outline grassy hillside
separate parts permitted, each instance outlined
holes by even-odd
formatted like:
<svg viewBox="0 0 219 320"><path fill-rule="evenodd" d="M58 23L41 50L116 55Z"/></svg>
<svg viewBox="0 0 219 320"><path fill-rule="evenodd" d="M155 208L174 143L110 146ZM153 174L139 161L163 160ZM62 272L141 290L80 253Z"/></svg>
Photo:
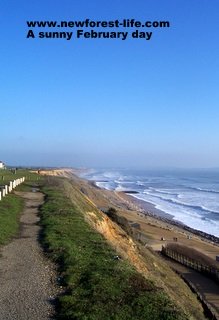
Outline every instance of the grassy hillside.
<svg viewBox="0 0 219 320"><path fill-rule="evenodd" d="M93 205L77 191L70 195L74 198L73 201L62 191L67 189L64 180L55 183L42 189L46 195L46 201L41 210L41 221L44 232L43 242L50 252L54 260L59 263L63 276L63 280L66 287L66 292L59 299L59 306L58 319L93 320L101 320L105 319L120 320L124 319L128 320L175 319L187 319L183 312L176 308L161 288L156 287L152 281L147 280L125 261L116 258L117 254L107 243L103 237L88 225L84 218L83 210L89 210L94 209Z"/></svg>

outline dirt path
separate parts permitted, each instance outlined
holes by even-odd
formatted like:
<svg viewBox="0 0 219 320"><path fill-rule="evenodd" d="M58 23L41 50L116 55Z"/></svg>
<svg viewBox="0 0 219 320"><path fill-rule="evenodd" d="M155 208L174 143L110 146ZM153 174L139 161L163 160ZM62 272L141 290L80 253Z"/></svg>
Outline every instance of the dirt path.
<svg viewBox="0 0 219 320"><path fill-rule="evenodd" d="M17 193L25 199L25 205L23 213L21 217L21 229L20 233L16 239L6 246L2 248L0 260L0 282L1 286L0 295L0 320L46 320L51 319L54 312L52 303L58 290L54 282L56 278L55 269L51 262L46 259L42 251L38 242L38 237L40 228L37 224L39 220L37 214L39 205L43 203L43 195L38 192L23 192Z"/></svg>

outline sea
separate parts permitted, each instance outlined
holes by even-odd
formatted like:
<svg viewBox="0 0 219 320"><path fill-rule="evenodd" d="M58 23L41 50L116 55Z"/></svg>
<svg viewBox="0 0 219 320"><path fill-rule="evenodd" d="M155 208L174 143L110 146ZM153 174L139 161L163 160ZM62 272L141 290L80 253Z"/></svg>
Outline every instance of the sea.
<svg viewBox="0 0 219 320"><path fill-rule="evenodd" d="M94 181L98 187L109 190L123 191L136 198L152 204L155 208L164 213L169 215L173 219L197 230L203 231L209 234L219 237L219 169L212 170L208 169L184 170L180 169L144 170L118 169L88 169L79 175L88 180ZM133 191L137 193L128 193Z"/></svg>

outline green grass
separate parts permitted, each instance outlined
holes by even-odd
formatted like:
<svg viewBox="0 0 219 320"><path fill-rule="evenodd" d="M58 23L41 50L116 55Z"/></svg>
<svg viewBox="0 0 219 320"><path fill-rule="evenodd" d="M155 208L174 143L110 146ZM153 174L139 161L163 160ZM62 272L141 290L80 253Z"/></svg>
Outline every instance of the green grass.
<svg viewBox="0 0 219 320"><path fill-rule="evenodd" d="M17 170L15 174L14 171L15 170L0 170L0 185L4 185L9 183L9 182L22 177L27 175L28 173L28 171L26 170Z"/></svg>
<svg viewBox="0 0 219 320"><path fill-rule="evenodd" d="M9 182L10 181L23 177L27 178L25 179L28 180L37 180L41 178L41 176L36 173L32 173L30 170L26 169L17 169L16 171L8 169L6 170L0 170L0 184L4 184Z"/></svg>
<svg viewBox="0 0 219 320"><path fill-rule="evenodd" d="M22 211L23 207L23 199L17 196L13 192L5 196L0 202L0 245L6 244L12 237L16 235L19 229L19 216ZM10 180L11 181L19 178L25 176L26 178L25 182L20 185L16 187L15 191L30 191L34 185L38 186L42 184L43 180L38 174L32 173L28 170L19 169L14 173L10 170L0 170L0 186L8 185Z"/></svg>
<svg viewBox="0 0 219 320"><path fill-rule="evenodd" d="M40 177L39 181L38 178L32 177L33 178L28 178L30 179L23 181L25 182L16 187L15 191L30 192L34 189L34 188L39 189L44 185L44 177Z"/></svg>
<svg viewBox="0 0 219 320"><path fill-rule="evenodd" d="M44 180L44 177L39 175L35 173L33 173L29 170L22 169L18 169L15 174L14 171L15 170L0 170L0 186L3 186L7 184L9 185L9 182L22 177L25 177L25 182L18 186L17 186L15 190L18 191L31 191L31 190L34 185L34 184L39 185L41 185Z"/></svg>
<svg viewBox="0 0 219 320"><path fill-rule="evenodd" d="M115 259L116 253L107 243L101 235L92 229L84 219L83 212L78 204L73 203L64 195L63 185L46 187L43 190L46 196L46 201L41 210L41 223L43 227L43 243L47 248L53 258L59 265L63 276L63 280L66 287L65 293L59 297L58 319L87 320L155 320L186 319L186 317L181 311L177 310L163 291L155 286L153 282L147 280L125 261ZM81 195L79 193L74 195L75 199L79 199Z"/></svg>
<svg viewBox="0 0 219 320"><path fill-rule="evenodd" d="M2 245L6 243L14 236L15 236L19 229L19 216L22 210L23 206L23 199L20 198L14 195L10 194L3 198L0 202L0 245Z"/></svg>

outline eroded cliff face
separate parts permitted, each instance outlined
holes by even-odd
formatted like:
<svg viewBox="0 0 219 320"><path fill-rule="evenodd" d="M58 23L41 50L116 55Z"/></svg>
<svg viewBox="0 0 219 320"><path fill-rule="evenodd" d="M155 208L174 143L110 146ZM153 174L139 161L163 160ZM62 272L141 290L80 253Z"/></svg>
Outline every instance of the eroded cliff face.
<svg viewBox="0 0 219 320"><path fill-rule="evenodd" d="M56 169L52 170L46 170L32 171L38 173L41 175L52 176L56 176L67 177L67 178L71 176L72 174L72 169Z"/></svg>
<svg viewBox="0 0 219 320"><path fill-rule="evenodd" d="M133 240L117 225L106 216L103 215L102 219L97 219L95 212L86 212L86 220L100 233L101 233L122 258L126 259L140 272L146 274L149 272L141 256L140 255L137 247Z"/></svg>
<svg viewBox="0 0 219 320"><path fill-rule="evenodd" d="M155 282L158 288L162 288L172 299L175 303L181 307L188 316L188 319L194 319L198 320L205 319L202 307L195 295L178 275L170 269L162 259L146 248L139 249L139 246L133 241L131 237L126 234L119 226L104 214L101 212L102 217L97 216L95 212L90 211L85 213L85 218L93 227L97 231L102 234L111 246L115 249L122 259L126 259L140 273L145 277Z"/></svg>

